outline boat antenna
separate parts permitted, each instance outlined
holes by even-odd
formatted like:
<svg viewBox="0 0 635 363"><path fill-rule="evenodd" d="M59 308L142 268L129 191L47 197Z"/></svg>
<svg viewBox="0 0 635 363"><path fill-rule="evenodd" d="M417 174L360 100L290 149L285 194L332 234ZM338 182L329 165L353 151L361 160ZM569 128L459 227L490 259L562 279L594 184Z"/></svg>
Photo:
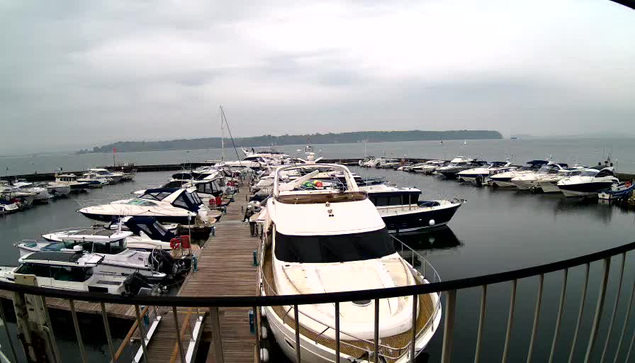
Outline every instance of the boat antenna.
<svg viewBox="0 0 635 363"><path fill-rule="evenodd" d="M232 142L232 145L236 153L238 161L239 161L239 165L243 166L242 165L240 161L240 157L237 150L234 139L233 137L228 123L223 109L221 105L220 107L221 115L222 119L227 127L228 132Z"/></svg>

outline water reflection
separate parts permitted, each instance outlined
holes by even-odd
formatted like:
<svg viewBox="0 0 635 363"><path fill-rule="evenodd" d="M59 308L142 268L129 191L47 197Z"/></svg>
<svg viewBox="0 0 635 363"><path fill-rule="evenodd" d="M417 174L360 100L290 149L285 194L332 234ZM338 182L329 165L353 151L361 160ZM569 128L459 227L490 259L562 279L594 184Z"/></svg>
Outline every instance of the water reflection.
<svg viewBox="0 0 635 363"><path fill-rule="evenodd" d="M433 250L438 250L457 249L463 245L452 230L452 229L446 226L442 226L425 232L414 234L402 234L397 236L398 239L411 248L418 251Z"/></svg>

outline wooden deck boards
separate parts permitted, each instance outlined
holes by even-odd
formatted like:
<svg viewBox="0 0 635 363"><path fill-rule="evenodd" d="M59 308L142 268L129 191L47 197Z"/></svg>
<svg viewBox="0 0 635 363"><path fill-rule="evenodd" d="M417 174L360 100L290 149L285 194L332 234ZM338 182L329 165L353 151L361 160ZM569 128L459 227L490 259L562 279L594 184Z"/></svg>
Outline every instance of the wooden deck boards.
<svg viewBox="0 0 635 363"><path fill-rule="evenodd" d="M179 296L234 296L257 295L257 267L253 266L253 251L258 248L259 239L251 236L248 224L241 221L247 202L245 198L246 187L242 187L243 193L237 194L235 202L229 205L227 212L216 225L216 232L201 249L198 261L198 271L190 274L186 279L178 292ZM225 362L254 362L255 336L249 332L249 308L221 308L219 312ZM165 315L148 347L150 361L167 361L169 357L174 357L176 340L176 333L172 313ZM208 313L204 326L202 341L211 341L211 325ZM214 347L210 347L207 362L214 362ZM185 316L179 313L179 325L185 324ZM189 341L189 334L183 342L185 350ZM206 307L199 310L208 312ZM180 361L177 354L176 361Z"/></svg>

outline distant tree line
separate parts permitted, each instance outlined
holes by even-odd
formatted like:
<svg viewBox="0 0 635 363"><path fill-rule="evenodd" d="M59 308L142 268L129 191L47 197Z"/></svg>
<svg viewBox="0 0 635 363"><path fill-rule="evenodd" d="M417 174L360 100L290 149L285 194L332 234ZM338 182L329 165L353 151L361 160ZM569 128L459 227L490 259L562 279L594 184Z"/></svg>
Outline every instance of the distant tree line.
<svg viewBox="0 0 635 363"><path fill-rule="evenodd" d="M284 134L280 136L266 135L254 137L235 138L236 146L255 147L278 145L326 144L345 143L412 141L441 140L486 139L502 139L502 135L498 131L482 130L422 131L417 129L409 131L367 131L340 133L293 135ZM221 138L182 139L163 141L124 141L93 148L92 150L87 149L79 151L79 153L107 153L112 152L114 147L119 152L174 150L188 150L214 148L221 148ZM231 141L226 138L225 143L226 147L230 147Z"/></svg>

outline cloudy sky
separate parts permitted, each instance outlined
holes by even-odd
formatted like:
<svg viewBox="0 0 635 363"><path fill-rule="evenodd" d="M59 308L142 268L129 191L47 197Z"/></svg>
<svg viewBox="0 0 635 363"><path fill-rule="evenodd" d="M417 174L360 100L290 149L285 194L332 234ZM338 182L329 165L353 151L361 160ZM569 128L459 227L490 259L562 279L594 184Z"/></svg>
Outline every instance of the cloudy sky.
<svg viewBox="0 0 635 363"><path fill-rule="evenodd" d="M224 105L234 136L367 130L448 129L496 129L507 135L517 133L540 135L584 134L597 132L635 135L635 11L606 0L435 0L403 1L397 0L303 1L299 0L167 1L56 1L0 0L0 135L0 153L76 149L121 140L149 140L220 135L218 105Z"/></svg>

